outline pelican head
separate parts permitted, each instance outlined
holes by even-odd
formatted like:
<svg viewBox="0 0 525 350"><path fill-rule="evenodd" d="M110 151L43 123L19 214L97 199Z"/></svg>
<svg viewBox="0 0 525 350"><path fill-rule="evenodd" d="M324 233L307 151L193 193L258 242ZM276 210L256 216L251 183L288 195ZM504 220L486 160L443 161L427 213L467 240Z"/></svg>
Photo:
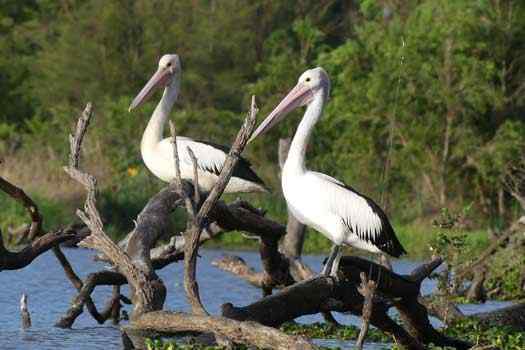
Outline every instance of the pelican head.
<svg viewBox="0 0 525 350"><path fill-rule="evenodd" d="M299 107L307 105L311 102L316 94L322 93L324 98L328 97L330 90L330 80L325 70L320 67L315 67L317 68L310 69L301 74L296 85L278 105L266 118L253 133L249 141L253 141L256 137L267 132L288 114Z"/></svg>
<svg viewBox="0 0 525 350"><path fill-rule="evenodd" d="M133 100L129 108L130 112L143 104L153 93L155 91L160 88L166 88L173 91L173 98L175 98L177 93L181 70L181 65L179 56L176 54L164 54L159 61L157 70L143 88Z"/></svg>

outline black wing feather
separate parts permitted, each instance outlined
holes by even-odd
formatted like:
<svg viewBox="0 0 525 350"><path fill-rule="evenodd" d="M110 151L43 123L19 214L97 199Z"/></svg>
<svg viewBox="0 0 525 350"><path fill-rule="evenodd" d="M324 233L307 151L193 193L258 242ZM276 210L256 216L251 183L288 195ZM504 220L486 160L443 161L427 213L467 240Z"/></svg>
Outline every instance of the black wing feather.
<svg viewBox="0 0 525 350"><path fill-rule="evenodd" d="M255 173L251 167L251 163L246 159L244 157L240 156L238 161L236 165L233 170L233 177L237 177L260 185L266 188L264 181ZM220 150L228 154L231 149L226 146L207 141L199 140L193 140L196 142L202 143ZM212 166L198 165L202 170L210 172L219 176L221 169L216 166Z"/></svg>
<svg viewBox="0 0 525 350"><path fill-rule="evenodd" d="M370 198L360 193L350 186L340 183L334 182L335 184L364 198L372 210L379 218L381 222L381 231L377 234L373 235L368 229L360 232L354 232L359 238L373 244L382 251L394 257L398 257L406 253L405 249L402 246L398 239L392 226L383 210ZM352 231L352 226L349 221L349 219L343 219L343 223Z"/></svg>

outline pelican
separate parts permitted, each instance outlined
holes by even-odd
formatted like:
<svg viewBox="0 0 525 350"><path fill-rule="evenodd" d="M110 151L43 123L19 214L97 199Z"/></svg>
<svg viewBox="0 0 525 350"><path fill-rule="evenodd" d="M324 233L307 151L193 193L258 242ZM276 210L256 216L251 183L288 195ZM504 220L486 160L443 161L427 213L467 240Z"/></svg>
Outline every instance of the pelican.
<svg viewBox="0 0 525 350"><path fill-rule="evenodd" d="M149 121L143 135L141 143L141 154L146 167L158 178L166 182L171 182L175 177L172 137L164 138L163 133L166 122L179 93L181 72L181 63L177 54L167 54L162 56L158 64L158 69L134 99L129 108L130 112L143 104L153 93L156 89L164 88L164 92ZM208 142L193 140L187 137L176 137L181 176L183 180L193 181L193 164L188 149L192 150L197 160L199 191L209 192L216 182L229 150L227 147ZM243 192L263 192L267 191L263 182L252 169L250 162L241 157L233 171L233 175L224 191L228 193Z"/></svg>
<svg viewBox="0 0 525 350"><path fill-rule="evenodd" d="M307 145L314 127L322 116L323 108L328 98L330 90L330 80L324 69L320 67L308 70L301 75L297 84L260 125L253 134L250 141L269 130L293 110L301 106L307 106L306 111L294 135L285 164L284 164L281 177L283 193L290 210L300 222L320 232L334 243L329 257L321 273L337 277L337 273L343 245L351 246L375 253L383 252L395 257L406 253L398 240L392 227L383 211L373 200L333 177L306 169L305 164L305 156Z"/></svg>

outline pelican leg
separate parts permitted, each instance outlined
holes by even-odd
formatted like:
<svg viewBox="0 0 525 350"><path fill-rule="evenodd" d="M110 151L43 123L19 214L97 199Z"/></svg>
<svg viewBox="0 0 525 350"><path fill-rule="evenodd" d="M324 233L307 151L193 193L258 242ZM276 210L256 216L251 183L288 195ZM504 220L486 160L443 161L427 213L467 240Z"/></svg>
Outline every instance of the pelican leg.
<svg viewBox="0 0 525 350"><path fill-rule="evenodd" d="M334 261L339 253L341 247L338 245L334 244L331 249L330 255L329 256L321 272L322 275L328 275L331 271Z"/></svg>
<svg viewBox="0 0 525 350"><path fill-rule="evenodd" d="M335 257L331 267L330 276L334 277L337 279L338 276L337 275L339 268L339 264L343 253L342 249L338 249L338 251L336 257ZM340 245L339 248L341 248Z"/></svg>

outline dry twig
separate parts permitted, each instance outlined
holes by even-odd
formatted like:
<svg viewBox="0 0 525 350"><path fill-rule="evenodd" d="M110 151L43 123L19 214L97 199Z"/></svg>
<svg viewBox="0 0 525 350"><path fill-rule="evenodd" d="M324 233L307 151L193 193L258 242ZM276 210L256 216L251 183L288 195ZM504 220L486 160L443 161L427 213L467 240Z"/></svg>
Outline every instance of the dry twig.
<svg viewBox="0 0 525 350"><path fill-rule="evenodd" d="M369 328L370 320L372 314L373 304L373 300L375 293L376 288L376 284L373 280L369 280L364 272L361 272L360 275L361 280L361 284L358 288L359 293L363 296L364 299L362 311L362 323L360 332L355 346L359 349L362 349Z"/></svg>

